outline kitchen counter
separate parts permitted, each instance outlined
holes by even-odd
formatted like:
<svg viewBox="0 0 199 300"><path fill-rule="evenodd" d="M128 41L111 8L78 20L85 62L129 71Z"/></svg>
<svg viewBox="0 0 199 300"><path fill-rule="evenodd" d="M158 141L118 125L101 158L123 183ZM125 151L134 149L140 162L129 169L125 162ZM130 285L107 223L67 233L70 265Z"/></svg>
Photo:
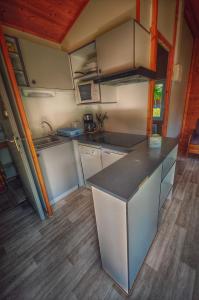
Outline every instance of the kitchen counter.
<svg viewBox="0 0 199 300"><path fill-rule="evenodd" d="M87 180L90 185L95 187L124 201L124 202L128 202L136 192L142 184L155 170L163 161L172 149L177 145L178 141L177 139L167 138L163 138L161 148L157 149L149 148L148 139L134 146L131 152L123 158L106 168Z"/></svg>
<svg viewBox="0 0 199 300"><path fill-rule="evenodd" d="M76 140L80 143L93 145L102 147L127 153L132 151L133 147L138 144L145 140L147 137L144 135L128 134L124 133L110 132L102 132L104 133L99 133L83 134L79 136L75 137L66 137L58 135L48 136L40 138L34 140L35 148L36 146L37 151L54 146L55 146L62 143L69 142L72 140ZM51 138L56 140L50 141Z"/></svg>
<svg viewBox="0 0 199 300"><path fill-rule="evenodd" d="M131 152L134 146L144 141L147 137L144 135L129 134L125 133L109 132L105 132L101 133L98 133L84 134L77 137L72 138L80 143L93 145L98 146L99 146L110 149L128 153L129 152Z"/></svg>

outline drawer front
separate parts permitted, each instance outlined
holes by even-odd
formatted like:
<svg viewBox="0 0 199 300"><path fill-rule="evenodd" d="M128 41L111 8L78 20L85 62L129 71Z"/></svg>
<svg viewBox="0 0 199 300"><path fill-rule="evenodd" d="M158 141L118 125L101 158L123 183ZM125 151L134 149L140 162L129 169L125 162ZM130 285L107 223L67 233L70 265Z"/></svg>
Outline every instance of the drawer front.
<svg viewBox="0 0 199 300"><path fill-rule="evenodd" d="M162 179L166 176L169 171L174 164L177 158L178 146L178 144L168 155L163 162L162 169Z"/></svg>
<svg viewBox="0 0 199 300"><path fill-rule="evenodd" d="M169 196L169 195L172 190L174 180L175 172L176 163L174 163L174 164L162 181L161 183L161 187L160 200L159 209L161 209L165 201Z"/></svg>

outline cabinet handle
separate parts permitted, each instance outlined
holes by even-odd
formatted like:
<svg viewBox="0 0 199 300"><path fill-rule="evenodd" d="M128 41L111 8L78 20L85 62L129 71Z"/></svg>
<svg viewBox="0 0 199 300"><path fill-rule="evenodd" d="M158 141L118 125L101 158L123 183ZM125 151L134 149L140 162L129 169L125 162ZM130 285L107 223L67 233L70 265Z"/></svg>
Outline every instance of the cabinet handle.
<svg viewBox="0 0 199 300"><path fill-rule="evenodd" d="M36 84L36 80L33 79L32 82L32 84Z"/></svg>

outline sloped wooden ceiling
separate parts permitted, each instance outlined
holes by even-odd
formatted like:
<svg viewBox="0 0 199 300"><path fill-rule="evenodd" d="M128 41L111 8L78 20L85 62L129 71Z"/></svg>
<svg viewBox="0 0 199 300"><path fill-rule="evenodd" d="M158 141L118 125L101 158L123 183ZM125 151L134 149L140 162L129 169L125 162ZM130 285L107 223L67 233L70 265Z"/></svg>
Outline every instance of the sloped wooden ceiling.
<svg viewBox="0 0 199 300"><path fill-rule="evenodd" d="M59 43L61 42L79 15L89 0L0 0L0 22L3 24L40 37L46 39Z"/></svg>
<svg viewBox="0 0 199 300"><path fill-rule="evenodd" d="M185 0L185 17L192 32L192 33L195 37L199 37L199 0Z"/></svg>

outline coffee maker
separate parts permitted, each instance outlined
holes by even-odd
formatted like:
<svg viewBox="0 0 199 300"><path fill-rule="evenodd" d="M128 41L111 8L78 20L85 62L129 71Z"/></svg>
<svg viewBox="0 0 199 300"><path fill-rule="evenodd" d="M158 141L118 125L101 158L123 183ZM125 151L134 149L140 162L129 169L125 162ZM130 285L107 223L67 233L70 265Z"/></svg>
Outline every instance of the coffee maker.
<svg viewBox="0 0 199 300"><path fill-rule="evenodd" d="M96 129L96 124L93 120L93 115L90 113L86 113L88 114L84 114L83 118L84 124L84 129L86 133L91 133L95 131Z"/></svg>

